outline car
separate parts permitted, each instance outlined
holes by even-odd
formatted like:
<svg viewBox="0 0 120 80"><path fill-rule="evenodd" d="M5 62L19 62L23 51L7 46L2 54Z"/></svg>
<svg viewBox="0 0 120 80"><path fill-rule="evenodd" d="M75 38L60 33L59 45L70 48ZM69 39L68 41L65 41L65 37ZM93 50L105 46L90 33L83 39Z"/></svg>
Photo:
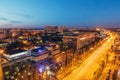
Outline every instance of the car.
<svg viewBox="0 0 120 80"><path fill-rule="evenodd" d="M111 69L109 69L109 72L111 72Z"/></svg>
<svg viewBox="0 0 120 80"><path fill-rule="evenodd" d="M110 74L107 74L106 79L106 80L110 80Z"/></svg>
<svg viewBox="0 0 120 80"><path fill-rule="evenodd" d="M117 57L118 56L114 56L115 60Z"/></svg>
<svg viewBox="0 0 120 80"><path fill-rule="evenodd" d="M120 66L120 63L118 63L118 66Z"/></svg>
<svg viewBox="0 0 120 80"><path fill-rule="evenodd" d="M113 60L113 64L115 64L116 60Z"/></svg>
<svg viewBox="0 0 120 80"><path fill-rule="evenodd" d="M118 60L120 60L120 56L118 56Z"/></svg>

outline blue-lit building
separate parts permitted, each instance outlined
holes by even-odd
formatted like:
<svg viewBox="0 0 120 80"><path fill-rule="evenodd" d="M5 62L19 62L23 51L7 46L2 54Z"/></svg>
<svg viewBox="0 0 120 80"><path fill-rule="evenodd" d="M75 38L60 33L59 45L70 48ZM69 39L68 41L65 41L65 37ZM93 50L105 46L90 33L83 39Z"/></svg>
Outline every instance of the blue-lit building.
<svg viewBox="0 0 120 80"><path fill-rule="evenodd" d="M49 58L50 54L48 50L48 49L45 48L45 46L40 46L39 48L31 50L31 60L37 62L41 60L43 60Z"/></svg>

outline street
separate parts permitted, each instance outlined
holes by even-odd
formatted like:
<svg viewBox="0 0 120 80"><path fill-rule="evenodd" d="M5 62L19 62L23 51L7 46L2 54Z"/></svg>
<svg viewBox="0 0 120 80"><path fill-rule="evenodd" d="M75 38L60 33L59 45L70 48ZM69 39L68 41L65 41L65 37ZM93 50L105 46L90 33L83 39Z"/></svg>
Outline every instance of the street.
<svg viewBox="0 0 120 80"><path fill-rule="evenodd" d="M105 57L105 56L110 48L111 48L111 44L112 46L114 39L112 35L109 39L108 37L108 41L107 39L99 48L94 51L92 55L85 60L80 66L71 72L72 73L63 79L64 80L93 80L93 77L95 73L94 73L97 69L99 66L99 65L101 62ZM111 39L112 36L113 39Z"/></svg>

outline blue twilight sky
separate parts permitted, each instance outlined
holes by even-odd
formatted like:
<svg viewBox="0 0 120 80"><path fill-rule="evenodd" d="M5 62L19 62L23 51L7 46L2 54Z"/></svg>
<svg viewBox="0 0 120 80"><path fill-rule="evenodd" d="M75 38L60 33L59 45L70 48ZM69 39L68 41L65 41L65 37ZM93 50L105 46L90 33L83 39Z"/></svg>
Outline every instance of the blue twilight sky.
<svg viewBox="0 0 120 80"><path fill-rule="evenodd" d="M90 25L94 25L111 24L118 24L120 21L120 0L0 0L0 26L36 26L38 27L48 25L60 25L73 26Z"/></svg>

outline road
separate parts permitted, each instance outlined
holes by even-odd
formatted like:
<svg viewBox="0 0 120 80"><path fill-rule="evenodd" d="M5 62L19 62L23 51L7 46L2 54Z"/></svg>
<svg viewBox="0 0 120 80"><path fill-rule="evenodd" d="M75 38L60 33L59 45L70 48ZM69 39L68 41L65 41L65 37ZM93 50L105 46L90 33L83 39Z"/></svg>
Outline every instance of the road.
<svg viewBox="0 0 120 80"><path fill-rule="evenodd" d="M72 73L63 79L64 80L94 80L92 78L94 73L98 67L98 66L101 62L103 58L104 59L105 56L113 43L114 39L113 36L110 37L98 48L94 51L93 50L93 54L89 57L77 68L71 72ZM113 39L111 39L112 37Z"/></svg>

